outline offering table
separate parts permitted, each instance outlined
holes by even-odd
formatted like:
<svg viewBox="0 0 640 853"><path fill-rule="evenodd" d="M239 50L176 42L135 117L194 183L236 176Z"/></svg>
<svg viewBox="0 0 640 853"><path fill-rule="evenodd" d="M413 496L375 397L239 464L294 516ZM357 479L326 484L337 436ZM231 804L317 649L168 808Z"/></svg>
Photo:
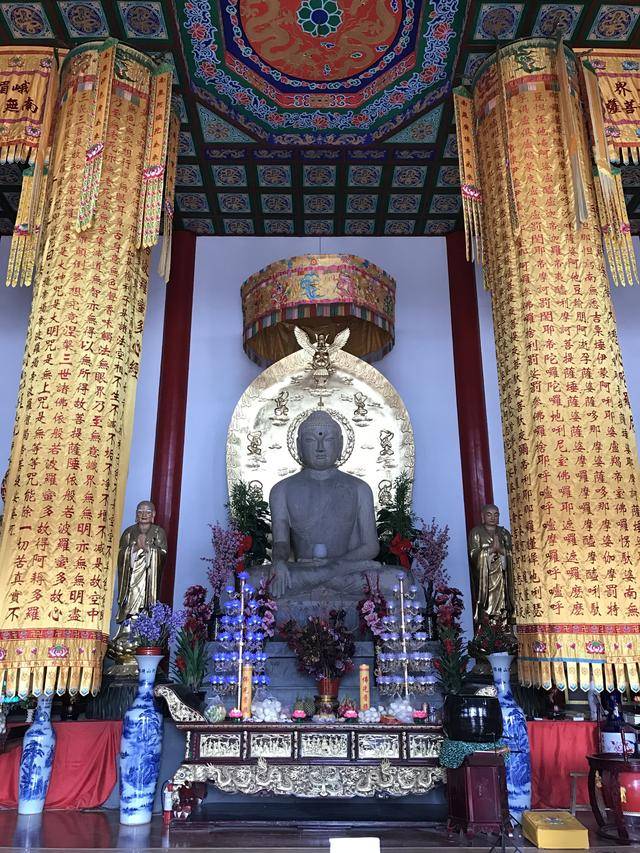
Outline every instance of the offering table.
<svg viewBox="0 0 640 853"><path fill-rule="evenodd" d="M263 794L303 797L340 797L401 796L426 793L445 780L445 772L439 765L439 752L442 736L440 727L426 724L388 725L338 722L325 724L309 722L255 723L250 721L210 723L198 712L183 703L169 686L162 685L155 688L155 696L165 699L176 728L186 732L185 758L173 776L175 818L187 819L191 809L187 807L190 800L202 798L195 788L198 783L209 783L226 792L252 795Z"/></svg>

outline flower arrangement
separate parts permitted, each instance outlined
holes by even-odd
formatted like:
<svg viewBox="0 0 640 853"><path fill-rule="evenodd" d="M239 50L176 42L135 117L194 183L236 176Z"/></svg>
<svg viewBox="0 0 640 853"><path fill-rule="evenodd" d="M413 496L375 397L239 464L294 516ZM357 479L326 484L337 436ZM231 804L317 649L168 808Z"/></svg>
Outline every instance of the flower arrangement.
<svg viewBox="0 0 640 853"><path fill-rule="evenodd" d="M243 564L243 556L249 546L243 533L234 527L224 528L217 523L210 526L211 532L211 538L214 556L200 558L210 564L207 574L213 593L214 599L218 599L233 571L241 571Z"/></svg>
<svg viewBox="0 0 640 853"><path fill-rule="evenodd" d="M255 594L255 599L257 606L256 614L262 619L262 628L265 639L274 637L276 626L276 616L278 609L277 601L271 596L270 587L275 577L274 572L270 575L261 577L258 587Z"/></svg>
<svg viewBox="0 0 640 853"><path fill-rule="evenodd" d="M441 644L440 656L432 660L439 681L445 694L461 692L470 659L463 641L460 617L464 608L461 591L456 588L443 586L436 591L434 600L436 608L436 631Z"/></svg>
<svg viewBox="0 0 640 853"><path fill-rule="evenodd" d="M324 678L334 679L342 677L353 669L353 657L355 653L354 634L344 626L345 610L333 610L326 616L310 616L302 626L294 619L288 620L281 629L281 636L297 656L299 669L317 680Z"/></svg>
<svg viewBox="0 0 640 853"><path fill-rule="evenodd" d="M266 561L268 554L269 540L271 532L269 505L263 498L261 488L257 485L238 480L231 485L230 498L226 506L232 526L244 534L243 549L244 564L240 570L261 565Z"/></svg>
<svg viewBox="0 0 640 853"><path fill-rule="evenodd" d="M411 508L411 491L412 481L408 474L402 472L394 482L391 500L385 505L380 508L377 514L377 531L380 544L380 552L377 559L384 564L397 565L408 570L411 566L413 543L416 533L416 517Z"/></svg>
<svg viewBox="0 0 640 853"><path fill-rule="evenodd" d="M517 640L505 619L491 617L485 613L482 617L473 639L468 645L469 653L474 657L485 657L494 653L501 652L514 653L517 648Z"/></svg>
<svg viewBox="0 0 640 853"><path fill-rule="evenodd" d="M212 611L212 605L206 603L207 592L205 588L199 585L192 585L185 592L183 601L185 620L177 638L176 652L172 668L175 679L186 686L188 690L195 692L199 690L205 677L207 668L207 630Z"/></svg>
<svg viewBox="0 0 640 853"><path fill-rule="evenodd" d="M378 576L374 587L369 576L365 574L364 596L358 603L357 608L359 616L360 635L365 635L368 629L373 635L377 639L385 630L383 619L389 612L387 601L380 589L380 580Z"/></svg>
<svg viewBox="0 0 640 853"><path fill-rule="evenodd" d="M152 648L157 647L163 650L173 641L184 622L186 617L184 611L178 611L174 612L170 606L158 602L147 611L143 611L130 621L133 638L139 648Z"/></svg>
<svg viewBox="0 0 640 853"><path fill-rule="evenodd" d="M448 545L450 537L448 526L438 527L434 517L428 526L423 520L415 535L412 549L413 565L413 576L422 587L425 597L427 617L431 617L435 610L435 589L448 586L449 578L443 564L448 554Z"/></svg>

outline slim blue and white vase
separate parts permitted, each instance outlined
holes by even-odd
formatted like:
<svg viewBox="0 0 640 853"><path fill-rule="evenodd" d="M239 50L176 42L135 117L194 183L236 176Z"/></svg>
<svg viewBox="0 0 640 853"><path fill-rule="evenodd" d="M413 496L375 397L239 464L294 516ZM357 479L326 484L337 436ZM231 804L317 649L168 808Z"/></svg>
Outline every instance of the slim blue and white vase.
<svg viewBox="0 0 640 853"><path fill-rule="evenodd" d="M19 771L18 813L23 815L38 814L43 811L52 769L56 740L51 721L52 696L41 695L38 700L33 722L25 734Z"/></svg>
<svg viewBox="0 0 640 853"><path fill-rule="evenodd" d="M155 793L158 780L162 745L162 716L155 708L153 694L156 670L164 655L136 655L139 669L138 691L135 700L124 716L120 757L120 823L131 825L144 824L151 821Z"/></svg>
<svg viewBox="0 0 640 853"><path fill-rule="evenodd" d="M520 823L523 812L531 808L531 762L527 726L525 714L514 699L510 684L510 666L514 656L504 652L499 652L488 655L503 717L503 739L511 750L506 766L508 799L510 814Z"/></svg>

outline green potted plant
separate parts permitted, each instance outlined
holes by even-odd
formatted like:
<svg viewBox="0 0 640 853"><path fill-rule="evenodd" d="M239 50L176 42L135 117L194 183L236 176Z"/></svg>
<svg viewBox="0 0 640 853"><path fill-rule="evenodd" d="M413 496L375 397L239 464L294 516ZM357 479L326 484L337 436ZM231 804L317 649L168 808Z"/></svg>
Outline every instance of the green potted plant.
<svg viewBox="0 0 640 853"><path fill-rule="evenodd" d="M260 487L237 479L231 486L229 501L227 507L230 521L235 529L239 530L244 536L243 544L246 549L243 554L243 565L239 570L261 565L267 560L271 531L269 505L264 499Z"/></svg>
<svg viewBox="0 0 640 853"><path fill-rule="evenodd" d="M413 543L417 530L415 525L417 518L411 509L411 496L412 480L407 473L403 472L395 479L390 500L380 508L377 514L377 530L380 546L380 551L377 559L384 564L400 566L406 570L410 569L413 556Z"/></svg>
<svg viewBox="0 0 640 853"><path fill-rule="evenodd" d="M172 674L181 687L182 698L194 708L199 708L204 704L205 691L201 689L207 672L207 633L212 607L206 602L207 592L205 588L199 585L193 585L186 590L183 601L185 620L177 638L174 660L172 666Z"/></svg>

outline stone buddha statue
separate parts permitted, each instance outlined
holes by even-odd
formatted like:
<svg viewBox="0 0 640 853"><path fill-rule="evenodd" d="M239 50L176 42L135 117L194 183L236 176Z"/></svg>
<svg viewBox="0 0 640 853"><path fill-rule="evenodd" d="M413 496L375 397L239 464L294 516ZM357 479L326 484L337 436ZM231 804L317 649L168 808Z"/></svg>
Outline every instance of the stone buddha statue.
<svg viewBox="0 0 640 853"><path fill-rule="evenodd" d="M277 597L284 598L288 606L314 604L344 606L346 602L355 604L362 594L364 573L378 573L384 568L374 560L379 550L373 495L367 483L357 477L342 472L338 466L343 448L343 437L340 425L326 411L316 410L300 424L297 436L297 452L303 470L278 482L272 489L269 497L273 534L272 565L275 577L271 588Z"/></svg>

